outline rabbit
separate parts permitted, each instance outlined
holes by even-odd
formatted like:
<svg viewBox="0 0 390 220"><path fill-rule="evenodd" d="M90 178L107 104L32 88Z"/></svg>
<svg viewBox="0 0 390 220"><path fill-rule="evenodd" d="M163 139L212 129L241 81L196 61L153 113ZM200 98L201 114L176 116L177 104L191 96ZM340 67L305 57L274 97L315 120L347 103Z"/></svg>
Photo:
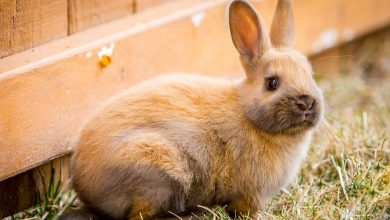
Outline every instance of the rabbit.
<svg viewBox="0 0 390 220"><path fill-rule="evenodd" d="M199 211L199 206L225 206L229 213L248 214L253 217L263 210L268 201L283 188L287 186L298 173L300 164L307 154L313 132L323 117L323 96L312 75L312 68L307 58L294 48L294 26L290 0L279 0L269 35L261 18L249 2L242 0L233 0L229 7L229 25L233 44L237 50L246 76L237 81L189 74L178 74L161 76L141 83L129 89L113 99L85 125L75 146L70 165L72 184L80 199L88 210L105 219L152 219L174 213L179 215Z"/></svg>

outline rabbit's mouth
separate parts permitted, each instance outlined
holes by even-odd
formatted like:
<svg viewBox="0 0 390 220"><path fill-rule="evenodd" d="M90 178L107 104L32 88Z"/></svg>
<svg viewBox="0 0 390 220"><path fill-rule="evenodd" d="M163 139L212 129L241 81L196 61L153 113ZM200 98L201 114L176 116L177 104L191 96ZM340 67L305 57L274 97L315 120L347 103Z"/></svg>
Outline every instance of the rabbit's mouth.
<svg viewBox="0 0 390 220"><path fill-rule="evenodd" d="M267 103L261 102L253 102L253 107L247 109L246 115L251 122L256 126L265 132L279 134L284 133L293 134L306 131L316 126L320 120L321 116L321 107L319 101L316 100L312 102L310 108L304 109L300 106L296 104L296 97L282 97L284 98L277 99L272 102Z"/></svg>
<svg viewBox="0 0 390 220"><path fill-rule="evenodd" d="M318 124L320 116L320 113L316 110L312 110L314 111L306 112L302 112L296 113L298 112L292 112L292 115L295 115L295 117L292 117L288 120L290 121L290 125L286 127L286 132L291 133L295 133L304 131L314 127Z"/></svg>
<svg viewBox="0 0 390 220"><path fill-rule="evenodd" d="M311 128L315 126L315 122L314 124L313 121L305 119L298 123L292 123L290 127L290 128L287 129L288 134L289 133L298 133L296 132L304 131Z"/></svg>
<svg viewBox="0 0 390 220"><path fill-rule="evenodd" d="M270 115L260 113L256 121L252 121L261 129L269 133L279 133L294 134L308 130L314 127L318 124L320 118L320 114L318 111L314 111L311 113L298 113L293 110L287 111L284 107L282 111L276 111L276 114Z"/></svg>

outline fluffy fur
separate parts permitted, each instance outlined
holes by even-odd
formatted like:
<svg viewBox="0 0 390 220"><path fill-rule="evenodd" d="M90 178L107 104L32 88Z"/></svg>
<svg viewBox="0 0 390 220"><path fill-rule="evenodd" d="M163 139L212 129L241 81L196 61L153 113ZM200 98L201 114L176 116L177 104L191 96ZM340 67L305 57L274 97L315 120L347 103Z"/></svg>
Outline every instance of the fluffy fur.
<svg viewBox="0 0 390 220"><path fill-rule="evenodd" d="M193 75L174 75L161 77L139 84L115 98L85 126L72 156L71 167L73 186L88 209L108 218L119 219L148 219L166 215L169 211L180 214L196 211L197 206L226 205L229 211L255 214L262 209L269 199L289 183L299 170L299 164L305 156L309 145L313 129L321 118L322 112L322 94L312 78L312 71L306 57L282 42L291 43L293 33L282 31L285 35L277 37L290 39L275 39L271 42L281 42L280 45L272 45L261 20L251 6L245 1L235 0L230 7L230 26L234 44L239 52L247 77L238 82ZM291 10L289 2L281 0L275 15L277 20L290 19L291 13L284 12ZM277 77L280 81L277 89L273 91L267 89L268 77ZM308 105L308 98L313 102L303 110L299 105ZM277 25L271 28L284 28Z"/></svg>

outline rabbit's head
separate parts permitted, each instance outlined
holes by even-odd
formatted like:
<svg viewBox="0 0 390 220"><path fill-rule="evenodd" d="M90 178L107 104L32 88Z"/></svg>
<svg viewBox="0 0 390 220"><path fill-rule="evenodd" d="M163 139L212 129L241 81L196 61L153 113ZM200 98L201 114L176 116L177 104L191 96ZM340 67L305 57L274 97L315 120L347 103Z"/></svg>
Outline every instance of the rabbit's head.
<svg viewBox="0 0 390 220"><path fill-rule="evenodd" d="M292 134L308 130L318 124L322 117L323 107L323 98L322 93L313 78L312 68L306 57L294 48L294 25L290 0L279 0L269 36L260 17L249 3L243 0L236 0L231 3L229 10L229 22L233 43L240 55L241 62L246 73L246 78L240 85L238 90L240 102L246 115L251 122L264 131L271 133L287 133Z"/></svg>

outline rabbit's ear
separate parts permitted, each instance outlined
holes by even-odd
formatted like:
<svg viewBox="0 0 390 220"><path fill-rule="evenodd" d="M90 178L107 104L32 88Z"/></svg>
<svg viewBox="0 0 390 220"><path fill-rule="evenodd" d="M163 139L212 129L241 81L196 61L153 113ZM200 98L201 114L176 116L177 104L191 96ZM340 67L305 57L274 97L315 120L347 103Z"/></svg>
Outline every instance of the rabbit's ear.
<svg viewBox="0 0 390 220"><path fill-rule="evenodd" d="M273 20L270 33L272 45L276 47L294 47L294 24L292 8L290 0L278 0L277 6Z"/></svg>
<svg viewBox="0 0 390 220"><path fill-rule="evenodd" d="M229 20L230 30L233 42L234 45L241 55L249 59L258 54L261 53L270 46L270 42L261 19L254 10L251 5L245 1L241 0L236 0L231 3L229 10Z"/></svg>

